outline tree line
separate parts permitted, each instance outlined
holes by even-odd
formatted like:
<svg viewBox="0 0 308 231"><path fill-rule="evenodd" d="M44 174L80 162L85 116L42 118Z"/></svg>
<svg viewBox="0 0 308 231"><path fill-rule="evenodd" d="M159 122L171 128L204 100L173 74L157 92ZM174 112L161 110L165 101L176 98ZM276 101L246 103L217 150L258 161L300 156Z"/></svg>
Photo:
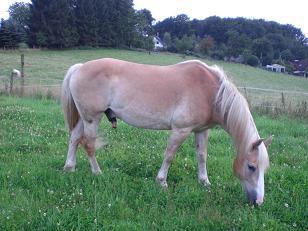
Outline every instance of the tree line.
<svg viewBox="0 0 308 231"><path fill-rule="evenodd" d="M175 17L170 17L155 24L151 13L148 9L138 10L133 9L133 0L32 0L30 4L22 3L16 3L10 6L9 11L10 16L8 20L1 20L0 31L0 47L12 48L20 46L55 48L86 47L115 47L153 49L153 36L158 35L163 40L166 51L209 56L218 59L235 59L251 65L269 64L274 61L286 64L291 60L308 58L308 41L301 30L291 25L282 25L276 22L261 20L254 20L242 18L222 18L215 16L209 17L203 20L191 19L186 15L182 14Z"/></svg>
<svg viewBox="0 0 308 231"><path fill-rule="evenodd" d="M64 48L68 48L77 46L94 47L136 47L147 48L152 45L152 36L154 32L152 26L154 20L150 12L146 9L137 11L133 8L133 0L32 0L30 4L22 3L16 3L9 7L9 12L10 16L8 20L1 20L0 37L0 47L16 48L19 44L27 45L31 47Z"/></svg>
<svg viewBox="0 0 308 231"><path fill-rule="evenodd" d="M301 30L291 25L282 25L276 22L270 21L266 21L261 19L253 20L242 18L222 18L215 16L209 17L203 20L192 19L191 21L188 16L183 14L175 17L170 17L158 23L154 26L156 32L161 35L169 51L184 52L195 52L207 55L217 59L230 58L237 59L235 58L243 59L242 62L250 62L257 65L259 61L264 65L269 64L273 61L287 62L296 59L303 59L308 58L308 40Z"/></svg>

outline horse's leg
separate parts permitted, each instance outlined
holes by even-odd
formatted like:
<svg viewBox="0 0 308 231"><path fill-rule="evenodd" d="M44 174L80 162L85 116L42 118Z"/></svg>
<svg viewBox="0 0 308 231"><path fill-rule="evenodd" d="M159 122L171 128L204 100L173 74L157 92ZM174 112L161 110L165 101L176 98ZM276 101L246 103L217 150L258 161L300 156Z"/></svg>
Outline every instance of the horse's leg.
<svg viewBox="0 0 308 231"><path fill-rule="evenodd" d="M100 174L101 172L101 170L97 162L95 154L95 144L97 131L99 123L100 120L94 120L90 122L84 121L84 135L85 140L84 147L88 155L89 160L91 167L92 173L95 174Z"/></svg>
<svg viewBox="0 0 308 231"><path fill-rule="evenodd" d="M187 137L190 134L191 130L185 129L186 130L180 129L182 130L172 130L171 136L169 138L167 146L165 153L165 156L161 167L156 178L156 180L161 186L165 187L169 186L167 184L167 176L169 167L172 160L175 155L175 154L179 147Z"/></svg>
<svg viewBox="0 0 308 231"><path fill-rule="evenodd" d="M196 131L195 136L195 142L197 155L198 165L198 179L199 183L206 186L206 185L210 185L210 183L208 179L206 164L207 156L207 148L208 142L209 130L205 130L205 131L197 133Z"/></svg>
<svg viewBox="0 0 308 231"><path fill-rule="evenodd" d="M64 168L65 171L75 171L76 161L76 153L78 145L83 135L83 123L81 119L80 118L78 122L71 132L70 136L68 152L67 157Z"/></svg>

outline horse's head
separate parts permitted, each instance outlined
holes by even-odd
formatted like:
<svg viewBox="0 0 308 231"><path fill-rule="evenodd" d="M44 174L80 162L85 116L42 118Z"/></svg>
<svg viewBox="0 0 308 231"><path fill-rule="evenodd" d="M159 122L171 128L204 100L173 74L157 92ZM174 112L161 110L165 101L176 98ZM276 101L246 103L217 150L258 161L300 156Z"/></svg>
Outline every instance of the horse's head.
<svg viewBox="0 0 308 231"><path fill-rule="evenodd" d="M264 193L264 174L269 165L269 161L268 157L267 148L272 142L272 136L271 136L265 140L263 139L259 139L252 143L249 148L247 153L239 153L234 161L234 165L233 166L235 175L239 178L247 194L247 197L250 203L261 205L263 203Z"/></svg>

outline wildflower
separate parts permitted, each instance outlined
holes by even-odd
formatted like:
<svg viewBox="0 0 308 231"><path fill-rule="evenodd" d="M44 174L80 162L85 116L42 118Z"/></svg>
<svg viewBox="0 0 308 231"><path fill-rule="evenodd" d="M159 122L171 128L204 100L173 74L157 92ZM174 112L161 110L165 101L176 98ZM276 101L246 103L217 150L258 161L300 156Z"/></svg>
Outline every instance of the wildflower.
<svg viewBox="0 0 308 231"><path fill-rule="evenodd" d="M287 208L290 206L288 205L290 204L286 203L283 205Z"/></svg>

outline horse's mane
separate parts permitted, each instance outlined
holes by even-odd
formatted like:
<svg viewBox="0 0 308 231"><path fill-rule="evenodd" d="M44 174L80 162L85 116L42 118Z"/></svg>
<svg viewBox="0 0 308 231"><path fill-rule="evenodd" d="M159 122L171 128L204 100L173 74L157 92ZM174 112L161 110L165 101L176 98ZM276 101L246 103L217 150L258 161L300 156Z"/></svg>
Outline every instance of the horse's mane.
<svg viewBox="0 0 308 231"><path fill-rule="evenodd" d="M220 86L216 95L215 103L216 111L221 118L223 118L223 125L225 129L229 132L232 137L238 151L243 153L247 153L249 149L251 144L259 138L259 135L254 122L251 114L249 108L248 104L246 100L231 81L229 80L227 76L223 70L216 66L212 66L208 68L219 78L219 82Z"/></svg>

